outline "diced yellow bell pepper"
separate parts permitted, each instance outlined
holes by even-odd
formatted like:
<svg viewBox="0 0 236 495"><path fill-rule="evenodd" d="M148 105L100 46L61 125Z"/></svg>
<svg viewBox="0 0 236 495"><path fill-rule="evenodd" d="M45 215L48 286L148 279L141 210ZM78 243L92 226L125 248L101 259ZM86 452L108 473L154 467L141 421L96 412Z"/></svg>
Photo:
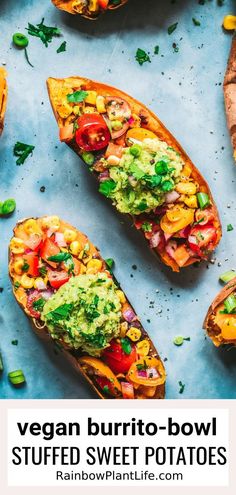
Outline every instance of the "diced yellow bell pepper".
<svg viewBox="0 0 236 495"><path fill-rule="evenodd" d="M126 298L124 292L120 290L117 290L116 293L122 305L123 304L126 302Z"/></svg>
<svg viewBox="0 0 236 495"><path fill-rule="evenodd" d="M78 241L74 241L70 243L70 249L71 253L75 256L79 256L78 255L81 250L81 245Z"/></svg>
<svg viewBox="0 0 236 495"><path fill-rule="evenodd" d="M66 103L62 104L64 105L58 105L57 107L57 111L60 117L64 119L68 117L72 112L73 111L73 107Z"/></svg>
<svg viewBox="0 0 236 495"><path fill-rule="evenodd" d="M121 392L121 387L120 382L119 382L114 374L108 366L99 359L89 356L86 356L79 358L78 361L82 368L86 368L88 367L94 370L94 373L100 375L98 376L103 376L110 380L113 385L115 391Z"/></svg>
<svg viewBox="0 0 236 495"><path fill-rule="evenodd" d="M26 289L30 289L34 287L34 278L32 278L28 277L25 273L23 276L22 274L21 280L20 282L22 287Z"/></svg>
<svg viewBox="0 0 236 495"><path fill-rule="evenodd" d="M184 200L184 203L190 208L197 208L198 206L197 198L196 195L192 195L188 197L187 196Z"/></svg>
<svg viewBox="0 0 236 495"><path fill-rule="evenodd" d="M64 236L64 239L67 244L69 244L76 240L77 236L77 235L76 231L75 231L71 229L65 229L64 234L63 232Z"/></svg>
<svg viewBox="0 0 236 495"><path fill-rule="evenodd" d="M84 101L87 103L92 105L96 105L97 93L96 91L86 91L87 93L87 95Z"/></svg>
<svg viewBox="0 0 236 495"><path fill-rule="evenodd" d="M140 329L139 329L135 327L130 327L126 334L128 338L134 342L138 341L140 338L142 334Z"/></svg>
<svg viewBox="0 0 236 495"><path fill-rule="evenodd" d="M129 139L134 139L139 141L143 141L146 139L155 139L157 138L156 134L155 134L147 129L139 127L135 127L137 128L133 128L129 129L126 135L126 141L129 141Z"/></svg>
<svg viewBox="0 0 236 495"><path fill-rule="evenodd" d="M175 188L178 193L186 195L195 195L197 191L197 187L196 186L193 182L179 182L176 186L176 188Z"/></svg>
<svg viewBox="0 0 236 495"><path fill-rule="evenodd" d="M24 224L24 231L25 231L27 235L36 234L40 234L41 232L41 230L39 226L37 221L34 219L28 219Z"/></svg>
<svg viewBox="0 0 236 495"><path fill-rule="evenodd" d="M223 20L223 25L224 29L229 30L235 30L236 28L236 16L232 15L226 15Z"/></svg>
<svg viewBox="0 0 236 495"><path fill-rule="evenodd" d="M23 258L19 258L21 259L18 259L14 262L13 267L14 271L17 275L21 275L22 273L22 269L24 265L24 261Z"/></svg>
<svg viewBox="0 0 236 495"><path fill-rule="evenodd" d="M87 269L86 273L89 274L97 274L102 268L103 264L101 260L97 259L91 259L87 264Z"/></svg>
<svg viewBox="0 0 236 495"><path fill-rule="evenodd" d="M60 220L58 216L47 216L42 219L42 228L45 229L50 229L54 231L55 231L59 230L60 226Z"/></svg>
<svg viewBox="0 0 236 495"><path fill-rule="evenodd" d="M149 339L144 339L136 344L137 351L139 355L143 357L148 355L149 353L150 348L150 344L148 340Z"/></svg>
<svg viewBox="0 0 236 495"><path fill-rule="evenodd" d="M181 174L182 175L186 177L190 177L192 173L192 166L191 168L190 164L186 163L183 168Z"/></svg>
<svg viewBox="0 0 236 495"><path fill-rule="evenodd" d="M15 237L13 237L10 242L10 251L14 254L23 254L25 250L25 246L23 240L19 238Z"/></svg>
<svg viewBox="0 0 236 495"><path fill-rule="evenodd" d="M179 207L177 210L177 206L175 209L171 210L168 211L168 217L167 214L163 216L161 220L160 225L163 231L168 234L172 234L175 233L184 228L188 225L193 223L194 219L194 210L189 208L190 209L186 209Z"/></svg>
<svg viewBox="0 0 236 495"><path fill-rule="evenodd" d="M105 98L103 96L99 95L98 97L97 95L96 102L96 107L98 112L101 113L106 113Z"/></svg>

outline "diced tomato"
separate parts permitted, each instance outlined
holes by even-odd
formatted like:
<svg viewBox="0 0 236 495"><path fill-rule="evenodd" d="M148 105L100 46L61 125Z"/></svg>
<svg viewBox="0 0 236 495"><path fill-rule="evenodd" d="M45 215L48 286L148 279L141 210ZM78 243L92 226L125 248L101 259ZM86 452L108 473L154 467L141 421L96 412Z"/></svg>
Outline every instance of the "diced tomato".
<svg viewBox="0 0 236 495"><path fill-rule="evenodd" d="M35 290L29 294L27 300L26 306L30 313L34 318L39 319L41 315L42 314L38 311L34 309L33 304L36 301L42 298L42 296L40 292L36 290Z"/></svg>
<svg viewBox="0 0 236 495"><path fill-rule="evenodd" d="M202 249L211 249L215 241L216 241L217 235L215 228L212 225L200 226L199 225L192 228L190 234L188 238L188 241L190 248L200 256L202 255Z"/></svg>
<svg viewBox="0 0 236 495"><path fill-rule="evenodd" d="M195 218L196 222L198 222L200 226L206 225L208 223L213 221L215 217L214 213L213 213L212 209L203 209L205 210L198 209L195 213Z"/></svg>
<svg viewBox="0 0 236 495"><path fill-rule="evenodd" d="M72 140L74 136L74 126L75 125L71 124L60 128L59 131L59 135L60 141L64 142L68 142Z"/></svg>
<svg viewBox="0 0 236 495"><path fill-rule="evenodd" d="M128 382L121 382L121 386L123 398L126 399L134 399L134 388L132 384Z"/></svg>
<svg viewBox="0 0 236 495"><path fill-rule="evenodd" d="M56 289L58 289L67 282L68 282L69 278L70 278L67 272L64 270L59 271L55 270L49 270L47 274L48 275L48 279L51 286L52 287Z"/></svg>
<svg viewBox="0 0 236 495"><path fill-rule="evenodd" d="M57 254L60 252L60 248L49 238L47 238L40 249L40 254L41 258L45 261L51 266L55 268L57 267L57 263L50 261L48 261L48 258Z"/></svg>
<svg viewBox="0 0 236 495"><path fill-rule="evenodd" d="M111 139L111 135L108 127L104 119L100 114L96 113L92 113L90 114L84 114L77 119L78 128L75 135L77 145L83 150L88 151L93 151L100 150L106 147Z"/></svg>
<svg viewBox="0 0 236 495"><path fill-rule="evenodd" d="M114 387L112 383L108 378L101 376L95 375L95 379L97 383L103 391L103 392L108 393L112 394L110 395L115 395Z"/></svg>
<svg viewBox="0 0 236 495"><path fill-rule="evenodd" d="M105 158L108 158L110 156L115 156L119 158L121 158L123 150L123 147L119 145L115 144L112 142L110 142L107 149L105 154Z"/></svg>
<svg viewBox="0 0 236 495"><path fill-rule="evenodd" d="M178 265L178 266L183 267L190 257L190 255L188 251L184 245L180 245L182 246L176 247L178 248L174 251L173 256L174 259Z"/></svg>
<svg viewBox="0 0 236 495"><path fill-rule="evenodd" d="M42 244L42 236L40 236L36 234L31 234L27 239L25 242L26 246L30 248L33 251L38 252Z"/></svg>
<svg viewBox="0 0 236 495"><path fill-rule="evenodd" d="M107 9L109 2L109 0L98 0L98 4L101 8L105 10L106 9Z"/></svg>
<svg viewBox="0 0 236 495"><path fill-rule="evenodd" d="M123 373L127 373L130 367L137 359L137 354L135 345L131 344L131 354L126 354L123 350L121 344L116 341L117 340L112 340L109 347L105 350L103 354L103 358L106 363L115 374Z"/></svg>
<svg viewBox="0 0 236 495"><path fill-rule="evenodd" d="M30 266L25 270L25 273L27 273L27 275L32 275L30 276L35 277L39 276L39 258L35 253L32 253L24 255L23 260L24 258L25 265L26 265Z"/></svg>

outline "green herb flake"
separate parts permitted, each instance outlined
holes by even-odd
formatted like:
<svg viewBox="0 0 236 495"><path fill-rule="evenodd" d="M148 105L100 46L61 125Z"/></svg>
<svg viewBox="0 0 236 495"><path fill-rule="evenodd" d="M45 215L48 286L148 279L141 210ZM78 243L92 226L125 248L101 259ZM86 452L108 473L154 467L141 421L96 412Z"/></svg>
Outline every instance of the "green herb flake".
<svg viewBox="0 0 236 495"><path fill-rule="evenodd" d="M109 393L109 389L108 385L104 385L106 386L103 386L103 390L105 393Z"/></svg>
<svg viewBox="0 0 236 495"><path fill-rule="evenodd" d="M47 268L45 266L41 266L40 268L39 266L39 272L41 276L46 276L47 272Z"/></svg>
<svg viewBox="0 0 236 495"><path fill-rule="evenodd" d="M180 388L179 389L179 394L183 394L185 388L185 384L181 383L183 382L181 381L178 382Z"/></svg>
<svg viewBox="0 0 236 495"><path fill-rule="evenodd" d="M135 58L136 60L139 64L141 66L146 62L152 63L151 62L151 60L148 54L142 49L138 48L136 52Z"/></svg>
<svg viewBox="0 0 236 495"><path fill-rule="evenodd" d="M11 343L12 345L17 346L18 344L18 340L16 339L14 340L12 340Z"/></svg>
<svg viewBox="0 0 236 495"><path fill-rule="evenodd" d="M232 224L228 224L227 227L227 232L229 232L235 229L233 228Z"/></svg>
<svg viewBox="0 0 236 495"><path fill-rule="evenodd" d="M143 221L141 228L143 231L144 232L151 232L152 230L152 224L149 222L145 221L144 223Z"/></svg>
<svg viewBox="0 0 236 495"><path fill-rule="evenodd" d="M70 103L80 103L84 101L88 95L88 94L86 91L82 90L78 90L73 93L69 94L67 94L67 101Z"/></svg>
<svg viewBox="0 0 236 495"><path fill-rule="evenodd" d="M177 22L173 24L168 27L167 31L170 36L176 29L178 25L178 22Z"/></svg>
<svg viewBox="0 0 236 495"><path fill-rule="evenodd" d="M33 302L32 307L33 305L33 309L35 309L37 311L42 312L44 306L46 302L45 299L41 298L38 299L34 301Z"/></svg>
<svg viewBox="0 0 236 495"><path fill-rule="evenodd" d="M57 51L58 54L66 51L66 48L67 42L65 41L64 40L58 48Z"/></svg>
<svg viewBox="0 0 236 495"><path fill-rule="evenodd" d="M121 342L122 350L123 350L125 354L130 355L132 350L132 347L130 342L128 338L121 338Z"/></svg>
<svg viewBox="0 0 236 495"><path fill-rule="evenodd" d="M51 320L55 322L58 322L62 320L66 320L70 315L70 314L73 309L74 305L71 303L69 304L65 303L54 310L48 313L47 312L46 319L50 321Z"/></svg>
<svg viewBox="0 0 236 495"><path fill-rule="evenodd" d="M100 183L99 190L100 193L107 197L110 197L112 193L116 187L116 182L111 179L110 180L106 180Z"/></svg>
<svg viewBox="0 0 236 495"><path fill-rule="evenodd" d="M46 26L44 23L44 17L41 22L35 26L33 24L29 23L28 24L28 28L26 28L28 32L29 35L34 36L40 38L43 44L48 48L48 44L52 41L53 37L57 37L61 35L61 32L59 28L55 27Z"/></svg>
<svg viewBox="0 0 236 495"><path fill-rule="evenodd" d="M193 17L192 20L193 24L196 26L200 26L201 25L200 21Z"/></svg>
<svg viewBox="0 0 236 495"><path fill-rule="evenodd" d="M157 44L154 48L154 54L157 55L159 54L159 47Z"/></svg>
<svg viewBox="0 0 236 495"><path fill-rule="evenodd" d="M105 262L107 266L109 269L110 270L112 270L114 266L114 259L110 258L106 258L108 259L105 259Z"/></svg>
<svg viewBox="0 0 236 495"><path fill-rule="evenodd" d="M28 156L33 153L33 151L35 148L35 146L26 144L25 143L17 142L14 146L13 152L14 156L17 156L18 158L16 162L16 165L23 165Z"/></svg>
<svg viewBox="0 0 236 495"><path fill-rule="evenodd" d="M14 288L17 290L20 286L20 284L17 280L14 284Z"/></svg>
<svg viewBox="0 0 236 495"><path fill-rule="evenodd" d="M24 265L23 263L22 270L23 272L27 272L29 268L29 264L24 260Z"/></svg>
<svg viewBox="0 0 236 495"><path fill-rule="evenodd" d="M177 346L181 346L184 342L185 341L190 341L190 337L176 336L173 341L173 343Z"/></svg>

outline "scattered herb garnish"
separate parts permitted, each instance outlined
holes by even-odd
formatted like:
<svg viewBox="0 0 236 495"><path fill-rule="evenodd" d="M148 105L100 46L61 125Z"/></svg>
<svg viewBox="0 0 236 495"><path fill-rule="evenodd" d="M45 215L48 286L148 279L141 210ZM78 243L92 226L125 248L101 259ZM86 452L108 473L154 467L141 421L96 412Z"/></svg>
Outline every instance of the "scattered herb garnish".
<svg viewBox="0 0 236 495"><path fill-rule="evenodd" d="M27 272L29 268L29 264L24 260L24 265L23 263L22 270L23 272Z"/></svg>
<svg viewBox="0 0 236 495"><path fill-rule="evenodd" d="M51 320L57 322L61 321L59 320L64 320L68 318L74 306L71 302L70 304L65 303L54 310L48 313L47 312L46 319Z"/></svg>
<svg viewBox="0 0 236 495"><path fill-rule="evenodd" d="M142 66L145 62L150 62L151 64L151 60L148 54L142 49L138 48L136 52L135 58L138 63Z"/></svg>
<svg viewBox="0 0 236 495"><path fill-rule="evenodd" d="M109 270L109 271L113 271L112 270L114 266L114 260L111 258L107 258L109 259L105 259L105 262Z"/></svg>
<svg viewBox="0 0 236 495"><path fill-rule="evenodd" d="M16 339L14 340L13 341L12 339L11 344L17 346L18 344L18 340Z"/></svg>
<svg viewBox="0 0 236 495"><path fill-rule="evenodd" d="M47 273L47 268L45 266L41 266L40 268L39 266L39 272L41 276L45 276Z"/></svg>
<svg viewBox="0 0 236 495"><path fill-rule="evenodd" d="M225 308L224 312L228 314L235 312L236 308L236 298L234 294L231 294L225 299L224 304Z"/></svg>
<svg viewBox="0 0 236 495"><path fill-rule="evenodd" d="M131 351L132 351L132 347L130 342L128 338L121 338L121 342L122 350L123 350L125 354L130 355Z"/></svg>
<svg viewBox="0 0 236 495"><path fill-rule="evenodd" d="M61 32L59 28L46 26L44 23L44 17L41 22L35 26L33 24L29 23L28 24L28 28L26 28L29 34L29 35L34 36L40 38L43 43L48 48L48 44L52 41L53 37L61 36Z"/></svg>
<svg viewBox="0 0 236 495"><path fill-rule="evenodd" d="M4 369L2 357L1 352L0 354L0 371L1 373Z"/></svg>
<svg viewBox="0 0 236 495"><path fill-rule="evenodd" d="M6 200L2 203L0 203L0 214L1 216L8 215L14 212L15 208L16 208L16 204L15 200L11 198L11 199Z"/></svg>
<svg viewBox="0 0 236 495"><path fill-rule="evenodd" d="M88 95L87 91L79 90L73 93L69 94L67 94L67 101L70 103L79 103L84 101Z"/></svg>
<svg viewBox="0 0 236 495"><path fill-rule="evenodd" d="M179 394L182 394L183 393L185 388L185 384L181 383L183 382L181 381L178 382L180 388L179 389Z"/></svg>
<svg viewBox="0 0 236 495"><path fill-rule="evenodd" d="M152 224L149 222L146 221L142 223L141 229L145 232L151 232L152 230Z"/></svg>
<svg viewBox="0 0 236 495"><path fill-rule="evenodd" d="M59 47L58 46L57 53L65 52L66 50L66 46L67 42L65 41L63 41Z"/></svg>
<svg viewBox="0 0 236 495"><path fill-rule="evenodd" d="M65 266L69 269L68 270L69 273L73 272L74 268L74 264L72 255L68 252L61 252L57 254L49 257L48 256L48 261L50 261L58 263L64 262Z"/></svg>
<svg viewBox="0 0 236 495"><path fill-rule="evenodd" d="M227 232L232 231L234 229L232 225L233 224L228 224L227 227Z"/></svg>
<svg viewBox="0 0 236 495"><path fill-rule="evenodd" d="M35 148L35 146L30 145L19 142L18 141L15 145L13 150L14 156L17 156L18 158L16 162L17 165L22 165L28 157L32 153Z"/></svg>
<svg viewBox="0 0 236 495"><path fill-rule="evenodd" d="M20 287L20 284L17 280L14 284L14 288L17 289Z"/></svg>
<svg viewBox="0 0 236 495"><path fill-rule="evenodd" d="M100 183L99 190L100 193L107 197L109 197L114 189L116 188L116 182L111 179L109 180L107 180Z"/></svg>
<svg viewBox="0 0 236 495"><path fill-rule="evenodd" d="M159 53L159 47L157 44L154 48L154 54L158 55Z"/></svg>
<svg viewBox="0 0 236 495"><path fill-rule="evenodd" d="M181 346L184 342L185 341L190 341L190 337L176 336L173 341L173 343L177 346Z"/></svg>
<svg viewBox="0 0 236 495"><path fill-rule="evenodd" d="M34 301L33 302L32 306L34 307L32 308L40 312L42 311L44 306L46 302L46 300L42 298L40 298Z"/></svg>
<svg viewBox="0 0 236 495"><path fill-rule="evenodd" d="M148 369L148 366L145 360L143 363L140 363L136 364L136 367L138 371L140 371L144 370L144 371Z"/></svg>
<svg viewBox="0 0 236 495"><path fill-rule="evenodd" d="M27 49L25 47L24 51L26 60L28 64L32 67L34 67L32 63L30 62Z"/></svg>
<svg viewBox="0 0 236 495"><path fill-rule="evenodd" d="M200 21L193 17L192 20L193 24L196 26L200 26L201 25Z"/></svg>
<svg viewBox="0 0 236 495"><path fill-rule="evenodd" d="M171 35L176 29L178 25L178 22L175 23L169 26L167 30L169 35Z"/></svg>
<svg viewBox="0 0 236 495"><path fill-rule="evenodd" d="M219 278L220 281L224 283L228 283L230 281L234 278L236 277L236 272L233 270L229 270L231 271L224 272Z"/></svg>
<svg viewBox="0 0 236 495"><path fill-rule="evenodd" d="M175 53L179 52L179 45L178 47L177 43L173 43L172 45L174 52L177 52Z"/></svg>

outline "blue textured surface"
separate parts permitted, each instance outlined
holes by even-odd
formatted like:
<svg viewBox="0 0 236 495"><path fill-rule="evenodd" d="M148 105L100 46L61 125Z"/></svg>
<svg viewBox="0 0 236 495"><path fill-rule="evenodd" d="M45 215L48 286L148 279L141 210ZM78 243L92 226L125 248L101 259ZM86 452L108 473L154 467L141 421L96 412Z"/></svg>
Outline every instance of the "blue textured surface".
<svg viewBox="0 0 236 495"><path fill-rule="evenodd" d="M167 357L167 398L236 398L235 378L236 366L236 350L216 349L201 328L209 304L220 288L218 278L221 273L236 266L235 254L235 230L227 233L227 224L232 223L236 230L235 211L235 186L236 172L225 122L222 88L222 81L231 40L230 36L221 31L222 16L233 9L234 2L225 0L225 7L219 7L214 0L202 6L196 1L179 1L172 5L170 1L134 0L119 11L105 15L96 22L91 22L59 12L48 0L0 0L0 65L5 61L9 77L9 97L5 130L0 142L1 198L16 197L17 209L12 218L0 219L1 239L1 263L0 284L5 290L0 294L1 314L0 346L5 367L0 383L0 398L91 398L95 396L89 388L67 365L63 359L34 335L25 316L14 300L7 272L7 247L15 221L28 215L58 214L85 232L99 246L104 257L113 257L116 261L115 274L136 309L163 358ZM48 76L66 77L72 75L83 75L119 87L145 103L154 111L178 139L209 182L219 208L223 225L223 239L216 253L216 263L184 270L179 276L160 264L136 231L98 194L96 184L79 159L66 145L59 143L57 128L47 96L45 81ZM24 32L27 22L38 23L44 16L46 25L59 25L67 42L67 52L59 54L55 53L62 40L54 40L47 50L38 38L30 38L29 55L35 69L26 64L23 53L11 46L11 35L17 31ZM16 167L12 151L13 145L17 140L36 145L33 157L28 159L22 167ZM13 389L8 382L7 371L23 368L28 384L20 390ZM152 62L140 67L134 59L137 47L150 51ZM178 348L173 345L173 338L178 334L191 337L191 341ZM167 33L167 26L178 21L178 27L170 37ZM185 383L185 394L179 395L178 380ZM201 27L193 26L192 16L201 21ZM160 55L152 55L155 45L160 45ZM174 52L172 42L178 43L179 53ZM19 339L18 347L11 344L12 339ZM40 192L41 185L46 187L45 193Z"/></svg>

